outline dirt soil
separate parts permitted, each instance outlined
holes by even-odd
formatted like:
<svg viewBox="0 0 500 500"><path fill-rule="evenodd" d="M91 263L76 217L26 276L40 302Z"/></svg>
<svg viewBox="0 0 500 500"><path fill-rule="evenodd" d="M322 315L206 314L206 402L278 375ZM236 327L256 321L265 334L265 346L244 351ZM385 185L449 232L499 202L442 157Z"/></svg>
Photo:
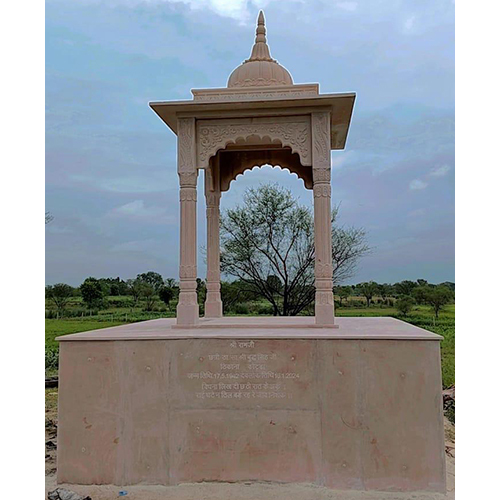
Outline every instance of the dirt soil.
<svg viewBox="0 0 500 500"><path fill-rule="evenodd" d="M83 496L89 495L92 500L109 500L119 498L134 500L315 500L447 500L455 498L455 430L453 425L445 418L445 439L447 470L447 494L425 493L401 493L350 491L338 491L311 484L283 484L247 482L241 483L209 483L183 484L176 486L130 486L126 487L100 486L56 485L56 439L57 427L55 414L51 412L49 404L46 415L46 499L48 492L53 490L58 486L67 488ZM127 490L127 496L118 497L121 490Z"/></svg>

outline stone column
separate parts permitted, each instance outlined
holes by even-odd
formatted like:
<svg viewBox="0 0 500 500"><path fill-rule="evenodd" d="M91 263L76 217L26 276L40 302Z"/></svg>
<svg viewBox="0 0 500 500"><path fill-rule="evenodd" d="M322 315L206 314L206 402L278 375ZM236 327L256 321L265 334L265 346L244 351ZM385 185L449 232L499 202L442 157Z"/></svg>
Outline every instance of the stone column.
<svg viewBox="0 0 500 500"><path fill-rule="evenodd" d="M205 186L206 206L207 228L207 275L206 280L207 292L205 304L205 317L210 318L217 318L222 317L223 313L220 289L220 247L219 232L220 200L221 196L218 169L218 163L215 157L211 168L205 170Z"/></svg>
<svg viewBox="0 0 500 500"><path fill-rule="evenodd" d="M180 287L179 302L177 308L177 325L194 325L198 323L199 315L199 310L197 298L197 256L196 225L197 177L195 131L195 118L179 118L178 123L178 171L180 184Z"/></svg>
<svg viewBox="0 0 500 500"><path fill-rule="evenodd" d="M315 252L315 324L320 325L334 325L334 307L332 277L331 217L331 196L330 117L328 112L313 112L311 118L313 173Z"/></svg>

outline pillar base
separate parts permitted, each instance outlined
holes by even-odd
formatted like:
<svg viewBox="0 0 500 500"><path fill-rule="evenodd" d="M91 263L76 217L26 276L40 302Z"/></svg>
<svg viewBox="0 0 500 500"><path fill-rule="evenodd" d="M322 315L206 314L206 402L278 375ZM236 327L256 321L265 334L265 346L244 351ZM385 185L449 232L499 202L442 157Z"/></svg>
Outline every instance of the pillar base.
<svg viewBox="0 0 500 500"><path fill-rule="evenodd" d="M324 305L318 304L315 307L315 325L334 325L335 321L334 312L334 306L331 304Z"/></svg>
<svg viewBox="0 0 500 500"><path fill-rule="evenodd" d="M205 302L205 312L204 317L207 318L221 318L223 315L223 306L221 300L213 300L215 301Z"/></svg>
<svg viewBox="0 0 500 500"><path fill-rule="evenodd" d="M198 324L199 318L199 308L198 304L178 304L177 309L177 325L194 325Z"/></svg>

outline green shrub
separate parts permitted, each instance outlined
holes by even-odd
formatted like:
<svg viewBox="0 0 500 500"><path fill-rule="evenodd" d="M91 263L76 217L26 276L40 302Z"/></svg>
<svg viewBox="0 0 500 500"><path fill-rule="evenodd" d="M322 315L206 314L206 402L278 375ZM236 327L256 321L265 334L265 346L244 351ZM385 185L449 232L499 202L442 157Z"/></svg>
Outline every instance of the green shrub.
<svg viewBox="0 0 500 500"><path fill-rule="evenodd" d="M258 315L273 315L273 308L271 304L259 304L256 311Z"/></svg>
<svg viewBox="0 0 500 500"><path fill-rule="evenodd" d="M235 304L234 310L236 314L247 315L249 314L249 310L250 310L248 303L237 303L239 304Z"/></svg>
<svg viewBox="0 0 500 500"><path fill-rule="evenodd" d="M59 346L50 346L45 348L45 368L46 372L49 371L58 371L59 355Z"/></svg>

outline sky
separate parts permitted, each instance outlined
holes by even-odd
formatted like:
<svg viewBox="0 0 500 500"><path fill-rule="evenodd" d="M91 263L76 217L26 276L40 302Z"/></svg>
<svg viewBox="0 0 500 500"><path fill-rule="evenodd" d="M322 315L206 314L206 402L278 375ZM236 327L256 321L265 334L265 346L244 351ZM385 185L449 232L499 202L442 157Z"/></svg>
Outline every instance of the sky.
<svg viewBox="0 0 500 500"><path fill-rule="evenodd" d="M450 0L356 0L234 0L46 0L46 208L55 218L46 227L46 284L62 282L77 286L88 276L131 278L150 269L178 279L179 215L176 164L176 137L147 105L149 101L191 99L191 88L225 87L231 71L250 55L259 8L265 11L268 43L273 57L289 70L295 83L319 82L321 93L356 92L356 102L345 150L332 152L332 203L340 205L339 224L365 228L372 252L362 259L349 283L368 281L387 282L423 278L431 282L454 281L454 199L455 169L454 138L454 2ZM301 203L312 207L312 194L296 176L279 168L263 167L241 175L222 196L221 210L239 204L246 188L274 181L290 189ZM200 248L206 240L202 174L198 186L198 240ZM198 258L198 276L205 277L205 265L201 251Z"/></svg>

